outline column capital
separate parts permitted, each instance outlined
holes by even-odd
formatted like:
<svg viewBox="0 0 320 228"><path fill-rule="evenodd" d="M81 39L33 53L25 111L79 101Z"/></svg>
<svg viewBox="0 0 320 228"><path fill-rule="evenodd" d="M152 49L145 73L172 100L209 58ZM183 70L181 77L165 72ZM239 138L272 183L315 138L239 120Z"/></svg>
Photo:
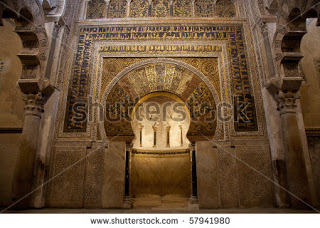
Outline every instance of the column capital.
<svg viewBox="0 0 320 228"><path fill-rule="evenodd" d="M278 110L282 113L280 114L292 113L296 113L296 109L295 108L297 107L296 102L296 100L300 98L300 94L297 92L295 93L291 91L285 91L285 92L280 90L277 94L276 97L277 105Z"/></svg>
<svg viewBox="0 0 320 228"><path fill-rule="evenodd" d="M259 25L260 23L260 27L263 33L268 33L268 27L266 22L260 21Z"/></svg>
<svg viewBox="0 0 320 228"><path fill-rule="evenodd" d="M24 100L26 104L25 109L26 112L25 115L32 115L41 117L41 115L44 111L44 100L43 96L41 92L40 92L36 94L28 94L24 95Z"/></svg>
<svg viewBox="0 0 320 228"><path fill-rule="evenodd" d="M195 143L194 141L190 143L190 147L192 151L195 151L196 147L196 141Z"/></svg>

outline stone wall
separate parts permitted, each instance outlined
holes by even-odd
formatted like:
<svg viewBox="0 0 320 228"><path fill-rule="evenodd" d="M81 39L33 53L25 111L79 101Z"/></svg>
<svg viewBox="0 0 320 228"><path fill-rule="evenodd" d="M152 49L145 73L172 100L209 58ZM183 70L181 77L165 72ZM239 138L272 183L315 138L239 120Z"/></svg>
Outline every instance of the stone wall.
<svg viewBox="0 0 320 228"><path fill-rule="evenodd" d="M316 135L309 135L308 138L308 143L310 158L312 167L314 182L316 187L318 199L320 199L320 135L318 134Z"/></svg>
<svg viewBox="0 0 320 228"><path fill-rule="evenodd" d="M47 200L46 207L69 208L121 208L123 204L125 172L125 152L126 146L125 142L111 142L107 148L100 144L88 145L85 143L74 143L79 146L58 146L54 147L51 156L50 172L49 177L49 182L47 190Z"/></svg>
<svg viewBox="0 0 320 228"><path fill-rule="evenodd" d="M211 142L197 142L196 146L197 160L198 194L200 208L241 208L264 207L274 207L274 197L273 184L271 172L271 162L269 146L267 140L252 140L236 140L232 146L224 144Z"/></svg>
<svg viewBox="0 0 320 228"><path fill-rule="evenodd" d="M17 55L20 51L22 46L19 36L13 31L14 27L10 22L4 21L4 26L0 27L0 86L0 168L0 206L6 205L10 202L12 180L17 157L19 150L19 140L22 129L24 113L24 105L21 93L16 84L21 74L21 64Z"/></svg>
<svg viewBox="0 0 320 228"><path fill-rule="evenodd" d="M0 54L1 58L0 60L3 66L0 73L0 127L12 127L21 128L23 124L24 110L24 104L21 93L17 86L17 82L20 76L21 72L21 64L19 59L17 55L20 51L22 47L21 41L18 35L14 31L14 27L12 23L5 21L4 26L0 27L0 33L2 34L0 38Z"/></svg>
<svg viewBox="0 0 320 228"><path fill-rule="evenodd" d="M320 128L320 27L316 27L316 19L311 19L311 21L307 27L307 33L304 37L302 41L301 48L302 53L304 57L301 61L301 63L305 77L306 82L305 83L301 90L301 103L305 126L307 128Z"/></svg>
<svg viewBox="0 0 320 228"><path fill-rule="evenodd" d="M301 61L301 65L304 75L305 82L301 89L301 105L302 113L307 135L309 153L312 170L314 184L316 187L318 199L320 199L320 146L319 148L320 142L319 136L320 134L320 28L316 26L316 19L309 19L307 22L307 33L304 37L301 44L301 50L304 56L304 57Z"/></svg>
<svg viewBox="0 0 320 228"><path fill-rule="evenodd" d="M138 79L135 86L122 79L126 79L125 72L131 72L139 66L144 66L148 63L173 63L177 66L182 66L199 76L200 80L187 81L189 90L203 80L210 90L205 94L211 94L213 98L203 99L210 101L215 100L218 105L221 101L240 106L242 101L248 101L250 107L246 109L249 121L245 121L238 116L227 123L219 122L215 136L232 154L226 153L220 148L211 148L203 151L200 145L198 156L198 183L200 208L273 207L273 186L264 176L271 177L271 164L269 142L265 138L266 133L260 89L260 77L256 69L255 53L248 47L251 42L250 25L242 18L232 21L216 18L205 24L200 21L193 26L186 25L181 27L173 21L165 25L156 21L141 18L142 22L128 21L114 25L110 23L111 19L105 18L94 21L76 24L71 54L68 59L59 56L59 60L65 63L60 65L59 88L65 88L61 95L55 134L55 146L51 154L50 177L53 177L61 172L69 165L78 160L83 160L67 172L49 185L47 207L117 208L122 206L124 171L124 148L120 145L113 147L113 139L127 131L131 131L131 125L125 128L120 124L115 124L116 134L104 126L97 109L87 109L94 117L92 121L83 120L75 121L77 117L72 109L75 101L87 101L87 96L92 96L94 102L104 105L109 95L117 101L126 96L114 96L123 93L114 83L122 82L124 91L135 94L135 88L143 89L146 94L165 90L161 88L146 90L145 79ZM149 184L155 181L148 171L160 164L167 164L166 158L159 161L152 159L133 160L135 155L131 157L131 167L138 166L145 168L140 172L147 173L141 179ZM89 152L97 147L88 147L87 142L100 143L111 140L109 149L103 149L89 158L84 158ZM186 170L187 157L175 157L176 163ZM214 125L205 124L195 136L206 135L203 130ZM177 172L173 169L172 173L178 178L187 171ZM235 139L235 148L230 147L230 138ZM63 182L72 189L72 194L67 192ZM203 89L196 100L201 102L203 91L208 91ZM246 53L237 59L236 53ZM137 173L132 173L132 178L143 174ZM180 91L182 87L177 87L172 92ZM176 166L173 158L170 168ZM259 174L245 164L258 170ZM154 87L156 83L150 83L150 88ZM176 40L179 45L171 45ZM165 177L166 181L170 182L170 178ZM120 93L110 93L114 90ZM240 72L239 61L242 67ZM214 88L219 88L216 93ZM206 143L202 146L206 148Z"/></svg>
<svg viewBox="0 0 320 228"><path fill-rule="evenodd" d="M0 133L0 169L0 206L5 206L9 204L11 197L11 189L14 172L14 168L16 163L19 151L19 146L18 148L17 142L19 142L21 133Z"/></svg>
<svg viewBox="0 0 320 228"><path fill-rule="evenodd" d="M272 180L270 154L267 140L262 139L258 140L251 140L237 140L232 143L216 143L205 141L196 142L198 191L199 207L204 209L223 208L248 208L261 207L270 208L275 206L274 186ZM125 165L125 142L111 142L108 148L94 145L90 148L82 144L77 147L55 147L51 161L50 183L48 189L47 207L72 208L122 208L124 195ZM155 195L170 195L177 197L189 198L191 180L190 159L189 155L178 155L174 157L163 156L159 158L154 155L137 155L133 154L131 165L132 173L130 177L132 197L151 197ZM162 169L162 173L156 172ZM161 190L161 186L166 188Z"/></svg>

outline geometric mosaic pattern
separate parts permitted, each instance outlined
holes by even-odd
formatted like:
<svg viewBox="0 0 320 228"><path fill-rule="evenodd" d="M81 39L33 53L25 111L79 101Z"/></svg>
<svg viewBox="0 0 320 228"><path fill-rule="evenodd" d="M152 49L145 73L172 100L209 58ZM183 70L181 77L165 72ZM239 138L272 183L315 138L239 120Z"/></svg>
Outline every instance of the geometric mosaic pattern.
<svg viewBox="0 0 320 228"><path fill-rule="evenodd" d="M236 12L235 7L231 0L218 0L216 4L216 9L218 18L219 17L234 17L236 16Z"/></svg>
<svg viewBox="0 0 320 228"><path fill-rule="evenodd" d="M87 13L86 15L87 19L98 19L105 18L106 16L106 2L103 0L92 0L88 2Z"/></svg>
<svg viewBox="0 0 320 228"><path fill-rule="evenodd" d="M192 5L191 0L174 0L173 3L173 16L176 17L191 17L192 15Z"/></svg>
<svg viewBox="0 0 320 228"><path fill-rule="evenodd" d="M108 18L126 18L127 0L111 0L109 4L108 13Z"/></svg>
<svg viewBox="0 0 320 228"><path fill-rule="evenodd" d="M130 2L129 17L170 17L172 13L172 17L192 17L194 9L195 17L236 17L236 11L235 6L232 0L194 0L194 8L193 10L192 0L152 0L150 6L148 0L131 0ZM109 18L127 18L127 10L128 4L127 0L110 0L108 7L108 16L106 15L106 11L107 5L105 0L92 0L88 2L87 15L87 19L100 19L108 17Z"/></svg>
<svg viewBox="0 0 320 228"><path fill-rule="evenodd" d="M132 0L130 6L130 17L147 17L148 15L148 9L149 7L148 0Z"/></svg>
<svg viewBox="0 0 320 228"><path fill-rule="evenodd" d="M77 123L74 122L75 115L73 111L73 106L79 102L86 104L91 81L89 73L93 47L95 42L108 41L134 41L138 42L142 40L156 41L167 40L187 41L190 40L222 41L226 42L228 55L230 60L229 68L231 75L231 87L234 98L234 107L236 108L245 103L247 108L243 111L250 119L246 121L235 119L235 131L257 131L257 126L256 113L254 99L252 95L250 78L247 59L245 40L243 32L243 26L240 24L217 24L191 25L187 26L178 24L172 24L168 25L108 25L110 26L88 25L80 26L79 31L78 45L73 62L72 76L70 80L65 119L64 132L86 132L87 126L87 122ZM151 50L146 48L146 53Z"/></svg>
<svg viewBox="0 0 320 228"><path fill-rule="evenodd" d="M168 17L170 15L170 11L169 0L153 0L152 3L152 9L151 13L152 17Z"/></svg>
<svg viewBox="0 0 320 228"><path fill-rule="evenodd" d="M214 5L212 0L196 0L195 3L195 13L196 17L213 17L214 15Z"/></svg>

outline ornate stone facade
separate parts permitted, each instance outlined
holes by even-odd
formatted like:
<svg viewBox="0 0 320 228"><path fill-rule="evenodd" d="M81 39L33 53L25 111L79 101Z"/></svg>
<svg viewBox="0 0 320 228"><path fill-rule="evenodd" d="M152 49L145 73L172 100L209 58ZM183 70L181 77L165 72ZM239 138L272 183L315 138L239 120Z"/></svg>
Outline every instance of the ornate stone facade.
<svg viewBox="0 0 320 228"><path fill-rule="evenodd" d="M173 26L167 27L134 26L116 27L84 27L80 28L79 33L80 42L77 49L78 51L77 56L85 55L84 58L76 58L75 68L73 69L74 75L70 85L71 86L69 92L71 96L68 97L67 106L69 111L67 111L64 127L64 132L86 132L87 126L87 121L75 123L72 119L77 118L71 108L77 103L86 103L86 99L89 94L85 86L90 84L90 78L84 75L84 73L88 74L90 69L88 64L93 51L92 48L94 43L97 42L112 40L117 41L125 40L130 41L146 39L157 40L173 39L171 40L183 39L187 40L193 38L206 41L206 40L227 41L227 45L228 49L226 54L231 59L232 69L231 67L233 93L235 105L234 109L238 109L245 104L247 107L244 111L246 118L239 118L240 112L235 118L234 129L239 132L254 131L258 130L255 104L250 83L249 69L247 67L247 60L245 54L238 56L237 53L242 53L245 49L245 42L243 34L243 27L240 25L222 25L219 27L212 26L178 27ZM125 52L131 47L122 48L121 46L116 48L112 51ZM206 52L206 48L195 49L189 49L191 53L195 51ZM164 46L160 46L153 51L160 52L165 51ZM203 33L194 33L187 31L198 30ZM145 49L148 54L152 53L152 49ZM219 51L219 48L210 49ZM174 31L182 30L179 32L174 33ZM131 50L138 48L134 46ZM155 30L160 30L157 32L152 32ZM122 31L117 34L116 31ZM188 50L183 48L180 50ZM140 48L136 50L144 50Z"/></svg>
<svg viewBox="0 0 320 228"><path fill-rule="evenodd" d="M141 207L145 196L156 195L162 202L172 195L181 200L183 206L197 204L199 208L222 208L285 207L304 208L311 205L317 207L319 175L317 150L319 146L317 130L307 129L308 139L305 134L300 102L302 80L300 62L302 58L300 42L307 31L304 19L319 15L319 4L315 1L286 1L214 0L98 0L80 1L74 0L58 1L56 6L43 5L38 1L1 1L0 12L3 18L10 18L22 42L22 50L18 55L22 64L22 70L18 85L26 100L24 125L21 135L19 154L13 180L12 197L16 200L32 190L37 189L30 197L17 204L17 208L35 207L92 208L120 208ZM165 94L182 105L188 115L184 122L173 131L168 121L150 125L147 134L145 126L132 122L131 118L147 98L163 107L164 100L158 93ZM143 137L149 136L149 149L141 150ZM6 63L0 59L0 90L3 86L1 74ZM174 144L184 148L170 148L170 142L174 138ZM290 191L300 199L293 197L285 191ZM164 144L157 147L157 142Z"/></svg>

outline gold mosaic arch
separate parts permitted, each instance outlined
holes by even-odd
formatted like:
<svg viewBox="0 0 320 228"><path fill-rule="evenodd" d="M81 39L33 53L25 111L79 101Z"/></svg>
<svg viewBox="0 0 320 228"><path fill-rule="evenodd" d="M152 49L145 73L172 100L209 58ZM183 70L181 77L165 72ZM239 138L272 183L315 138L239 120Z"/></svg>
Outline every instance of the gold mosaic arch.
<svg viewBox="0 0 320 228"><path fill-rule="evenodd" d="M206 135L211 136L215 135L217 124L216 120L210 117L215 115L216 106L219 102L219 98L212 85L207 87L208 81L204 80L192 71L183 66L177 64L177 61L154 61L143 61L128 68L119 74L108 87L104 94L103 99L105 110L105 119L103 127L106 137L117 136L133 136L133 132L131 126L131 111L139 100L146 95L157 92L165 92L173 94L181 99L189 108L191 118L192 119L188 136ZM213 89L215 92L210 91Z"/></svg>
<svg viewBox="0 0 320 228"><path fill-rule="evenodd" d="M201 64L201 69L196 68L200 66L198 66L195 60L197 58L190 58L190 61L186 61L186 58L183 58L184 61L178 60L182 58L137 58L139 62L131 61L127 61L132 64L128 64L122 71L118 71L117 75L112 78L102 89L102 95L100 100L105 101L111 90L122 78L134 70L138 68L146 65L159 63L168 64L173 64L190 71L195 75L199 77L199 78L209 89L213 96L214 102L218 104L221 100L220 93L220 86L218 82L214 81L218 79L213 79L214 75L208 74L211 70L209 69L213 67L209 63L209 66L205 60L205 64ZM218 64L216 61L214 64Z"/></svg>

